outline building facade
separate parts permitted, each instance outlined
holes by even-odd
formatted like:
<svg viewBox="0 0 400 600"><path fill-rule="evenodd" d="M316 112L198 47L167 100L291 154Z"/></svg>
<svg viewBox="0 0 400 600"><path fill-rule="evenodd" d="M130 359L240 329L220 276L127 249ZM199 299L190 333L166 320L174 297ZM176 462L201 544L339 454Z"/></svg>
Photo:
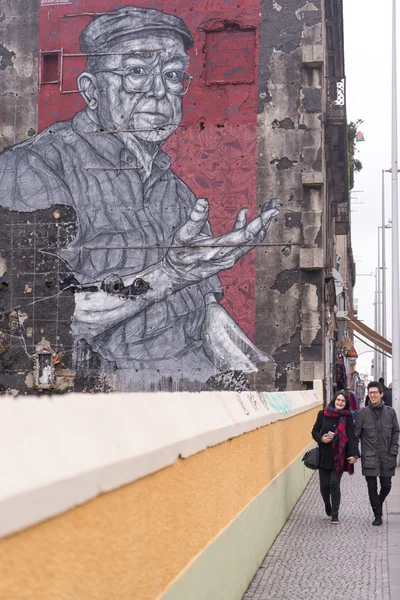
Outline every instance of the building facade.
<svg viewBox="0 0 400 600"><path fill-rule="evenodd" d="M0 213L0 390L25 393L77 391L290 390L311 388L314 380L325 379L327 393L335 358L331 339L337 326L332 274L336 255L336 235L349 235L349 212L342 2L333 0L275 2L271 0L206 1L150 0L29 0L9 7L0 22L2 33L0 80L5 93L1 98Z"/></svg>

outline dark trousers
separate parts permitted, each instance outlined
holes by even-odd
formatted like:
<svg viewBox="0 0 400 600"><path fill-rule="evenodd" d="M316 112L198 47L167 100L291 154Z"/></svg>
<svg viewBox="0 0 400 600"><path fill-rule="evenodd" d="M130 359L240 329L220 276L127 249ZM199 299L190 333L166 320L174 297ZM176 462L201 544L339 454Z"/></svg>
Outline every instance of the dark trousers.
<svg viewBox="0 0 400 600"><path fill-rule="evenodd" d="M319 468L320 488L321 494L327 510L331 509L333 515L337 516L339 512L340 502L341 497L340 486L341 479L343 472L338 473L336 470L328 470Z"/></svg>
<svg viewBox="0 0 400 600"><path fill-rule="evenodd" d="M377 516L382 516L382 505L384 501L388 495L391 489L392 482L391 481L392 477L379 477L380 481L381 487L379 495L377 489L377 476L366 476L366 480L368 488L369 497L371 506L376 517Z"/></svg>

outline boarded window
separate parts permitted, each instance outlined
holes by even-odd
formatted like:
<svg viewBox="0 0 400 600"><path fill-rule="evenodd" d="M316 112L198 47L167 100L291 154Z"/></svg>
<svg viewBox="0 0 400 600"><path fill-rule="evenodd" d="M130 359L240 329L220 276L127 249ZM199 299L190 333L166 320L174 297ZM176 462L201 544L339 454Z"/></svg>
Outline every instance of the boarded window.
<svg viewBox="0 0 400 600"><path fill-rule="evenodd" d="M42 55L42 84L54 83L58 83L59 79L59 52L53 52L51 53L46 53Z"/></svg>

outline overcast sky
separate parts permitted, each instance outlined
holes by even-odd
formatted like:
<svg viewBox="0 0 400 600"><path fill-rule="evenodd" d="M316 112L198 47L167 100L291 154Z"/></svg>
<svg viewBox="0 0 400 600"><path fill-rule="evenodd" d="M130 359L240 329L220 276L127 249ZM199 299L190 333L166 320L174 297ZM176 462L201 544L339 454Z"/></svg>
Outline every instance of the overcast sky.
<svg viewBox="0 0 400 600"><path fill-rule="evenodd" d="M377 266L378 242L378 224L382 225L382 194L381 190L382 170L391 168L391 0L383 0L377 4L369 0L344 0L345 51L347 94L347 112L348 122L363 118L364 122L360 127L365 136L365 141L357 144L358 152L357 156L363 164L362 173L356 174L354 190L360 190L352 193L352 210L351 214L353 251L356 262L357 278L355 293L359 306L359 319L374 328L374 301L375 279L367 274L374 273ZM387 263L387 312L388 318L387 337L391 340L391 263L390 258L392 237L390 228L386 233ZM359 372L370 372L372 353L359 353L369 349L362 342L355 345L359 354L357 365ZM386 220L391 217L391 174L385 174ZM388 360L388 383L391 379L390 369L392 369Z"/></svg>

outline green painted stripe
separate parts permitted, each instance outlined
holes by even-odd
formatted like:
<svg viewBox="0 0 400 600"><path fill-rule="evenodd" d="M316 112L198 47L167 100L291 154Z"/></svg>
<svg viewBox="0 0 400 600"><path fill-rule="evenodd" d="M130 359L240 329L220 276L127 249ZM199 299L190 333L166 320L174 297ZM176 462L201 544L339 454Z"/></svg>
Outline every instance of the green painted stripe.
<svg viewBox="0 0 400 600"><path fill-rule="evenodd" d="M158 600L241 600L243 595L272 544L288 518L294 506L302 494L313 473L304 467L300 456L276 479L240 513L238 517L201 553ZM314 442L308 448L314 447Z"/></svg>

